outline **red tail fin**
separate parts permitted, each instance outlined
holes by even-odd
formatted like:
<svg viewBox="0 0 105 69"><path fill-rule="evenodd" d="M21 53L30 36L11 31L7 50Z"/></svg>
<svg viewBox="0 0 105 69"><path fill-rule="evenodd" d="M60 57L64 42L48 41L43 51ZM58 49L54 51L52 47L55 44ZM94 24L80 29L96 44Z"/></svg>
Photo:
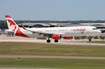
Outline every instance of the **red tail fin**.
<svg viewBox="0 0 105 69"><path fill-rule="evenodd" d="M7 21L7 23L9 30L13 31L16 36L18 36L29 37L25 34L24 34L20 28L16 23L10 16L11 15L5 15L5 17Z"/></svg>

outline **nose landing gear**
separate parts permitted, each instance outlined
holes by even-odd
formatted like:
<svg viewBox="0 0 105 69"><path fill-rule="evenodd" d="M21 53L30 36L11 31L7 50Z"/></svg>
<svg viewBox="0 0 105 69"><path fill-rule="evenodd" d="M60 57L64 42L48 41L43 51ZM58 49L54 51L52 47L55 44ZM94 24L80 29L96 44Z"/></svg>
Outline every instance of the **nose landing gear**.
<svg viewBox="0 0 105 69"><path fill-rule="evenodd" d="M90 37L89 35L88 40L91 41L92 39L91 35Z"/></svg>

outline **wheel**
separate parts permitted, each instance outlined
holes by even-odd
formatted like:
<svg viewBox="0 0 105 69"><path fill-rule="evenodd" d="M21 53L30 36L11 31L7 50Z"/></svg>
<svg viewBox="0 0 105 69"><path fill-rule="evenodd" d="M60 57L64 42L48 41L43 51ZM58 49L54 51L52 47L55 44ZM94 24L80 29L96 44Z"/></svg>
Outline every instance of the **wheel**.
<svg viewBox="0 0 105 69"><path fill-rule="evenodd" d="M92 39L91 35L90 37L89 35L88 40L91 41Z"/></svg>
<svg viewBox="0 0 105 69"><path fill-rule="evenodd" d="M58 40L54 40L54 42L58 42Z"/></svg>
<svg viewBox="0 0 105 69"><path fill-rule="evenodd" d="M48 38L47 43L50 43L52 41L49 39Z"/></svg>
<svg viewBox="0 0 105 69"><path fill-rule="evenodd" d="M88 40L91 41L91 39Z"/></svg>

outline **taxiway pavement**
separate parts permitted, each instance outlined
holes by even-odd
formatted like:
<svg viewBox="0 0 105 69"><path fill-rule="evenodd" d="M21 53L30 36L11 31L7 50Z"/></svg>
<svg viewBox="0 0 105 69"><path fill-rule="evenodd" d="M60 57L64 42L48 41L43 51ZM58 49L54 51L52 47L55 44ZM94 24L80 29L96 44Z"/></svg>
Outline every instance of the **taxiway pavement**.
<svg viewBox="0 0 105 69"><path fill-rule="evenodd" d="M51 39L51 44L55 44L66 45L74 45L87 46L105 46L105 43L87 43L88 40L87 39L81 40L73 40L75 39L70 40L66 40L62 39L58 41L60 42L56 43L55 43L53 39ZM47 45L46 39L42 39L30 38L20 37L16 36L12 37L8 37L5 35L0 35L0 42L29 42L42 43L46 43ZM98 40L91 40L94 41L100 41ZM101 39L101 41L102 41L102 40Z"/></svg>

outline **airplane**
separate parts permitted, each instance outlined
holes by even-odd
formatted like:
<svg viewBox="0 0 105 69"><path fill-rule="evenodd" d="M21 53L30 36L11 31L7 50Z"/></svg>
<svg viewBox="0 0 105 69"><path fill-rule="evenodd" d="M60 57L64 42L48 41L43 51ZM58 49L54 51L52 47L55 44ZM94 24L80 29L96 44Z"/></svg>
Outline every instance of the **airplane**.
<svg viewBox="0 0 105 69"><path fill-rule="evenodd" d="M25 28L24 26L21 28L17 25L15 21L12 19L10 15L5 15L5 16L9 30L12 30L16 36L29 37L31 38L36 37L46 37L47 38L46 42L49 43L51 42L50 38L53 38L54 40L54 42L58 42L61 38L67 39L71 39L70 35L71 36L86 36L90 38L88 38L90 42L91 40L90 36L91 38L91 36L95 36L102 33L101 32L101 31L96 28L97 27L91 26L80 26L66 27L56 27L42 28Z"/></svg>

